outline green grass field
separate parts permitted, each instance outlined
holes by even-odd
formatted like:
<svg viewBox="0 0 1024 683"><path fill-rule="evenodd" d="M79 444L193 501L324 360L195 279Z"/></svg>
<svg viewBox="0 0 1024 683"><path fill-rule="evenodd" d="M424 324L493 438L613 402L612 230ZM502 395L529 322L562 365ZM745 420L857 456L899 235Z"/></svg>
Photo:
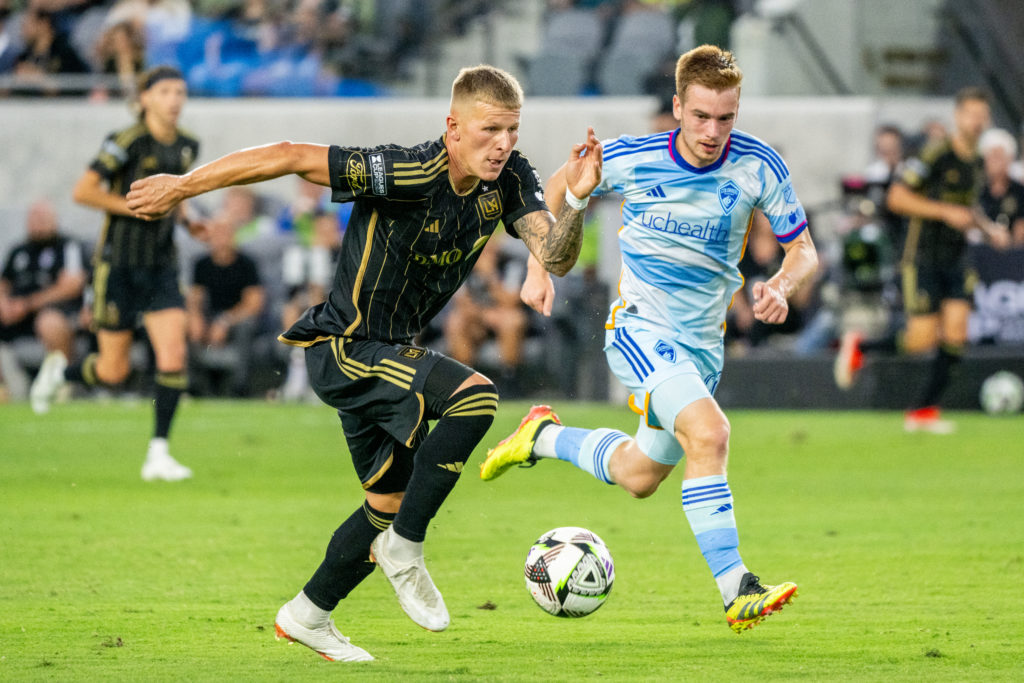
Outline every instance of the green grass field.
<svg viewBox="0 0 1024 683"><path fill-rule="evenodd" d="M76 402L39 419L24 405L0 405L0 680L518 680L600 678L607 680L1019 680L1024 633L1016 598L1024 567L1024 420L960 413L956 436L904 435L896 413L734 412L730 475L745 562L769 583L792 579L801 585L797 601L756 628L737 637L725 625L720 599L679 506L680 470L650 500L634 500L563 463L547 462L485 484L476 475L479 451L436 520L427 541L427 563L448 604L453 625L440 635L420 630L401 612L382 574L371 575L334 613L340 628L378 660L360 664L328 663L304 648L274 641L273 618L279 606L296 593L319 562L332 531L362 501L335 417L329 407L190 401L178 413L172 451L196 472L194 481L144 485L138 474L151 420L148 404ZM616 560L617 581L607 604L585 620L555 619L536 608L523 585L522 562L531 543L543 530L562 525L586 526L603 536ZM557 406L565 423L634 429L629 412L603 405L565 403ZM488 442L513 430L528 404L503 402Z"/></svg>

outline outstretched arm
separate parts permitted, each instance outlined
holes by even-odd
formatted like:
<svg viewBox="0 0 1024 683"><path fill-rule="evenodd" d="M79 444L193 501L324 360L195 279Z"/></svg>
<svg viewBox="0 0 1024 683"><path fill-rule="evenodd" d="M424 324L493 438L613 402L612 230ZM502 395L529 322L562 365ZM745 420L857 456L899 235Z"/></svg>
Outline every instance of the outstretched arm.
<svg viewBox="0 0 1024 683"><path fill-rule="evenodd" d="M291 174L295 174L320 185L330 185L328 157L329 146L285 141L233 152L195 169L184 175L159 174L135 181L127 195L127 208L138 218L152 220L166 214L183 200L214 190L234 185L250 184Z"/></svg>

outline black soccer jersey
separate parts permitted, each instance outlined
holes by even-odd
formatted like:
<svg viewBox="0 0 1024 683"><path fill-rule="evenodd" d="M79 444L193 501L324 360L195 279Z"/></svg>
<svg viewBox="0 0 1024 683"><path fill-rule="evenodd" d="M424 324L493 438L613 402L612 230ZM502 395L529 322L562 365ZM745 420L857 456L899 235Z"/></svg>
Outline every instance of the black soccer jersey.
<svg viewBox="0 0 1024 683"><path fill-rule="evenodd" d="M1014 222L1024 217L1024 185L1010 179L1007 191L1000 197L994 197L987 185L979 199L979 203L985 213L990 219L1006 228L1012 228Z"/></svg>
<svg viewBox="0 0 1024 683"><path fill-rule="evenodd" d="M17 246L10 252L2 272L2 278L9 283L11 296L24 297L51 287L65 269L73 273L81 272L84 266L81 244L75 240L61 235L57 235L50 239L39 241L28 241ZM81 305L81 296L74 300L60 303L59 307L67 312L75 312Z"/></svg>
<svg viewBox="0 0 1024 683"><path fill-rule="evenodd" d="M197 156L199 144L196 138L180 130L172 143L164 144L156 140L143 123L139 123L108 136L90 167L108 182L112 192L125 195L134 180L160 173L184 174L191 167ZM174 221L173 214L154 221L146 221L127 216L108 214L97 248L97 259L113 266L148 267L174 265L178 260L173 238Z"/></svg>
<svg viewBox="0 0 1024 683"><path fill-rule="evenodd" d="M908 161L901 179L910 189L930 199L971 207L977 202L984 184L983 164L980 155L969 160L960 159L948 141L927 147L919 157ZM964 234L940 221L932 221L914 217L909 222L903 259L923 258L934 263L952 263L959 259L966 245Z"/></svg>
<svg viewBox="0 0 1024 683"><path fill-rule="evenodd" d="M482 181L462 196L456 193L448 177L448 155L443 137L414 147L384 146L373 148L330 147L329 164L333 201L354 201L328 301L310 310L281 340L301 345L329 335L405 343L412 339L442 308L467 277L488 238L501 222L514 237L513 222L528 213L546 209L539 177L526 158L514 150L496 181Z"/></svg>

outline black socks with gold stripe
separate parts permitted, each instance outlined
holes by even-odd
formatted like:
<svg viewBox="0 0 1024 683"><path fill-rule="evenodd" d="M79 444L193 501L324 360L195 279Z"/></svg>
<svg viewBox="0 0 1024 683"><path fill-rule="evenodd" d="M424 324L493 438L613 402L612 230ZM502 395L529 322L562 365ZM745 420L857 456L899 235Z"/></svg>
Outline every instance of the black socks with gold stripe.
<svg viewBox="0 0 1024 683"><path fill-rule="evenodd" d="M466 462L491 425L497 409L498 393L492 383L471 386L453 395L442 407L442 415L415 453L414 466L399 512L395 519L395 532L409 540L419 542L424 540L427 526L455 485Z"/></svg>
<svg viewBox="0 0 1024 683"><path fill-rule="evenodd" d="M369 558L371 542L392 523L395 514L378 512L365 501L334 533L328 545L324 560L302 590L316 606L328 611L332 611L343 598L377 567Z"/></svg>

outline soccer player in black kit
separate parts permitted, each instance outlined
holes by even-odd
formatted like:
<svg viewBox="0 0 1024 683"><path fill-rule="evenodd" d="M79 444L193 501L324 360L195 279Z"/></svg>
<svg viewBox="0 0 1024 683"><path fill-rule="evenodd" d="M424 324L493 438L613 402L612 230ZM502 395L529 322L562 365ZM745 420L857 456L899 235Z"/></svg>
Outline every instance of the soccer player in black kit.
<svg viewBox="0 0 1024 683"><path fill-rule="evenodd" d="M540 177L516 149L523 94L518 82L504 71L485 65L462 70L453 83L451 105L443 137L415 146L344 147L284 142L235 152L182 176L156 176L134 183L127 204L139 217L152 219L167 213L181 200L219 188L294 174L332 189L332 200L355 202L328 301L313 307L280 338L284 343L304 347L312 385L320 399L337 410L366 500L333 534L323 562L299 594L279 609L276 620L277 636L302 643L330 660L363 661L373 657L343 636L329 616L341 600L379 564L395 591L401 606L418 625L435 632L449 626L448 609L424 566L423 543L427 526L456 483L471 452L489 428L497 408L498 393L491 380L446 356L412 344L413 337L448 301L468 275L482 247L501 221L510 234L520 237L548 272L565 275L578 257L582 233L583 203L601 178L601 147L591 128L584 143L573 145L567 167L568 198L556 221L543 200Z"/></svg>
<svg viewBox="0 0 1024 683"><path fill-rule="evenodd" d="M902 174L887 192L887 206L892 212L909 217L901 262L903 299L906 325L901 348L913 354L933 353L921 394L904 414L904 430L947 434L955 430L955 425L941 416L939 403L966 346L971 293L976 275L968 262L966 233L979 229L994 246L1005 247L1010 239L1004 230L994 230L982 216L977 205L984 183L982 161L977 149L979 138L990 124L989 96L977 87L964 88L956 95L954 113L955 129L950 139L927 146L918 158L908 160ZM836 381L841 388L849 388L861 366L863 353L882 350L892 352L899 346L894 338L863 341L855 331L844 335L835 366Z"/></svg>
<svg viewBox="0 0 1024 683"><path fill-rule="evenodd" d="M186 387L186 315L178 275L178 259L173 237L176 218L171 215L146 221L130 214L125 195L133 181L156 173L185 173L195 161L200 143L194 137L178 128L178 118L187 98L185 81L178 70L162 65L142 74L139 90L141 112L136 124L108 135L93 162L77 182L72 195L78 203L107 212L94 258L93 290L95 295L92 324L97 336L98 352L69 367L63 353L48 354L31 389L32 405L43 413L58 390L67 380L115 387L126 380L131 370L131 347L135 329L141 321L147 332L156 360L154 431L141 472L142 479L176 481L191 477L193 472L170 455L167 439L181 393ZM190 230L202 230L200 223L189 223Z"/></svg>

